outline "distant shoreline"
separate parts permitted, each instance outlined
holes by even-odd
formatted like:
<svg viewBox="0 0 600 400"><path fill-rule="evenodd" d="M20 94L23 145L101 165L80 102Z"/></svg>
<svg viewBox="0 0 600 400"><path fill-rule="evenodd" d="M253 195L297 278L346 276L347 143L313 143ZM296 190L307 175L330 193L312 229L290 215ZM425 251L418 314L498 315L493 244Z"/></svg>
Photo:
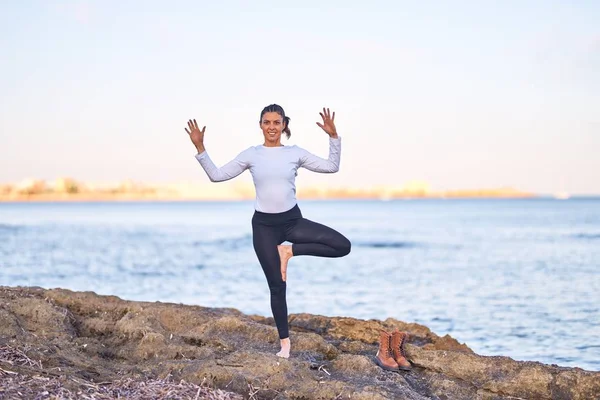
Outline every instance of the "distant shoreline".
<svg viewBox="0 0 600 400"><path fill-rule="evenodd" d="M254 201L254 197L200 197L134 196L129 195L117 196L98 196L76 195L61 196L59 195L21 195L17 196L0 196L0 203L87 203L120 202L124 203L131 202L166 203L171 202L175 203L196 202L243 202ZM565 201L566 200L600 200L600 195L573 195L566 199L560 198L547 194L531 194L533 195L513 196L487 196L483 195L477 196L403 196L382 198L378 197L323 197L297 196L298 201L375 201L386 202L390 201L433 200L520 200L529 199Z"/></svg>
<svg viewBox="0 0 600 400"><path fill-rule="evenodd" d="M36 179L28 179L18 183L0 185L0 202L13 201L131 201L219 201L254 200L255 190L253 184L238 182L228 182L217 185L197 182L183 182L167 184L151 184L126 180L108 185L101 185L78 181L72 178L64 177L51 181ZM343 199L378 200L429 198L524 198L537 197L537 194L507 187L441 190L433 190L427 182L413 181L400 185L377 185L369 186L339 187L324 185L299 187L296 193L297 199L339 200ZM562 198L569 197L567 193L560 193Z"/></svg>
<svg viewBox="0 0 600 400"><path fill-rule="evenodd" d="M216 201L223 202L234 202L253 201L255 196L168 196L147 194L143 195L135 194L119 194L103 195L82 193L80 194L45 194L25 195L25 194L5 196L0 196L0 203L15 202L203 202L201 201L212 202ZM358 195L350 196L309 196L297 195L298 200L307 201L315 200L328 201L355 200L359 201L366 200L382 201L383 202L395 200L420 200L487 199L511 199L544 198L545 196L530 194L511 195L507 194L503 195L483 194L458 194L450 195L384 196L368 195L362 196Z"/></svg>
<svg viewBox="0 0 600 400"><path fill-rule="evenodd" d="M40 198L6 199L0 198L0 204L19 203L125 203L202 203L221 202L226 203L251 202L255 199L234 199L226 198L222 199L188 198L101 198L63 198L59 199L51 198ZM563 201L550 196L533 196L529 197L458 197L444 198L440 197L398 198L384 200L375 198L299 198L298 201L320 201L324 202L347 201L375 201L384 203L392 201L445 200L450 201L454 200L458 201L463 200L479 200L483 201L496 200L548 200ZM568 200L600 200L600 196L574 196Z"/></svg>
<svg viewBox="0 0 600 400"><path fill-rule="evenodd" d="M125 202L133 201L147 202L250 201L255 199L255 190L252 184L245 182L227 182L216 185L204 182L180 182L165 184L151 184L129 180L102 185L79 181L71 178L59 178L53 181L37 179L28 179L18 183L0 184L0 203L15 202ZM574 198L596 198L600 195L574 195L564 191L553 193L535 193L521 190L508 186L499 187L434 190L427 182L413 181L400 185L344 186L302 186L297 189L296 196L299 200L378 200L383 201L425 199L506 199L545 198L563 200Z"/></svg>

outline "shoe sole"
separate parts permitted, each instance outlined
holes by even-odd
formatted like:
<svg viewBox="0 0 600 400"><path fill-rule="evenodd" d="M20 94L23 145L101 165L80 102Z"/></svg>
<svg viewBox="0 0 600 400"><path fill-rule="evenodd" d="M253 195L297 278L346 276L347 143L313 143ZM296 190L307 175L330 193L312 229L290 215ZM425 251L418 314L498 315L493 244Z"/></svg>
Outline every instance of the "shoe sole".
<svg viewBox="0 0 600 400"><path fill-rule="evenodd" d="M385 365L376 357L374 357L375 363L383 369L389 371L390 371L396 372L400 370L398 368L390 367Z"/></svg>

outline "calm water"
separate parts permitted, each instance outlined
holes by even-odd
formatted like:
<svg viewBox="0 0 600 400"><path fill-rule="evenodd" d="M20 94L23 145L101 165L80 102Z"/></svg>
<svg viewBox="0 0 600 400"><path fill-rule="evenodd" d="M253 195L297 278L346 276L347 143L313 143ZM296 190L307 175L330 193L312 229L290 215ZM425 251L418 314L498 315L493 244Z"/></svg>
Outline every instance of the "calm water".
<svg viewBox="0 0 600 400"><path fill-rule="evenodd" d="M300 256L291 260L288 276L288 307L290 313L304 312L332 316L384 319L388 317L427 325L439 335L450 334L482 355L506 355L518 360L532 360L600 371L600 199L531 200L445 200L300 202L305 217L330 225L344 233L354 244L350 255L339 260ZM117 295L126 299L171 302L236 308L247 313L270 315L269 294L265 278L253 252L250 220L253 210L251 202L216 203L204 202L170 203L139 203L0 203L0 285L57 287Z"/></svg>

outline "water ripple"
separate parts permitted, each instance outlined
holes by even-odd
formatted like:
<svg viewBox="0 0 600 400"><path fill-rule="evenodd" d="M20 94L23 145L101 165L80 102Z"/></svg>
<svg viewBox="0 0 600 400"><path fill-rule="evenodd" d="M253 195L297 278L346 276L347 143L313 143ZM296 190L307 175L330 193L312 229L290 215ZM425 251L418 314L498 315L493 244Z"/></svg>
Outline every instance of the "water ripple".
<svg viewBox="0 0 600 400"><path fill-rule="evenodd" d="M380 248L414 248L420 246L418 243L410 242L395 242L391 241L387 242L370 242L358 241L352 243L353 247L357 247Z"/></svg>
<svg viewBox="0 0 600 400"><path fill-rule="evenodd" d="M600 239L600 233L580 233L578 234L572 235L572 237L577 239L594 240Z"/></svg>

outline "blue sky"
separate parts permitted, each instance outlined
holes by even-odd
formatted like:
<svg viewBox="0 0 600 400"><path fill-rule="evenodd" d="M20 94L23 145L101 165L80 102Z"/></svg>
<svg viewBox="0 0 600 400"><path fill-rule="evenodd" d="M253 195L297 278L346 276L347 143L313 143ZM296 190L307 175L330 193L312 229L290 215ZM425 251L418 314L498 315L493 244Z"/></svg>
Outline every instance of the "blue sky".
<svg viewBox="0 0 600 400"><path fill-rule="evenodd" d="M127 179L149 182L209 181L194 158L195 150L184 130L187 119L194 118L207 127L205 144L215 163L224 164L248 146L262 143L258 120L261 109L272 102L282 105L291 119L292 140L283 144L296 144L322 156L327 156L327 137L315 124L324 105L336 111L336 121L343 143L341 171L334 176L301 171L297 184L360 185L401 185L414 180L427 181L434 190L509 186L540 193L600 194L600 2L590 1L397 1L393 2L311 1L299 2L191 1L13 1L0 4L0 150L0 182L14 182L29 178L54 179L65 175L89 182L109 182ZM238 179L251 182L248 172Z"/></svg>

